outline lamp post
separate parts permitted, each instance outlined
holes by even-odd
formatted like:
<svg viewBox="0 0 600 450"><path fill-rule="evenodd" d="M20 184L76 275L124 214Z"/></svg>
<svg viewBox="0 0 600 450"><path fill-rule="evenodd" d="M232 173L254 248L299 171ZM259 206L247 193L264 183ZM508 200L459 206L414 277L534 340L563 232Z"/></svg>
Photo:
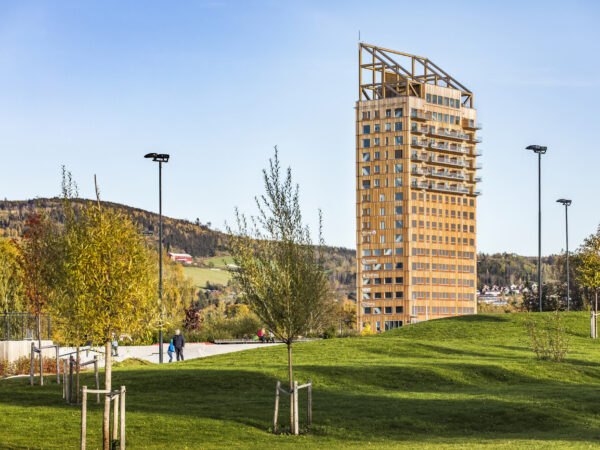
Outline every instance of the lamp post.
<svg viewBox="0 0 600 450"><path fill-rule="evenodd" d="M567 285L566 289L567 303L567 311L571 310L570 309L570 281L569 262L569 258L568 235L568 206L571 206L572 201L568 199L558 199L557 202L563 204L565 207L565 213L566 235L566 275Z"/></svg>
<svg viewBox="0 0 600 450"><path fill-rule="evenodd" d="M542 286L541 263L541 155L546 153L548 147L537 145L529 145L526 149L537 153L538 157L538 285L539 283L538 290L540 312L542 312Z"/></svg>
<svg viewBox="0 0 600 450"><path fill-rule="evenodd" d="M159 312L160 316L159 323L159 363L163 364L163 314L162 291L162 214L162 163L168 162L170 155L166 154L148 153L144 157L159 163Z"/></svg>

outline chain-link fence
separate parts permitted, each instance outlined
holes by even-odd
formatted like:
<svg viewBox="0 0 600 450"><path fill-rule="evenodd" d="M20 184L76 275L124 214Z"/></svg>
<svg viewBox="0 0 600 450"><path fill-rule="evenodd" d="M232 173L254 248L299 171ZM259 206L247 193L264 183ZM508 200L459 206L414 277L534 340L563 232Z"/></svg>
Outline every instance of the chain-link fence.
<svg viewBox="0 0 600 450"><path fill-rule="evenodd" d="M5 340L11 340L15 341L22 340L38 340L37 314L9 312L8 313L0 313L0 341ZM51 332L51 323L49 314L41 314L41 340L50 340Z"/></svg>

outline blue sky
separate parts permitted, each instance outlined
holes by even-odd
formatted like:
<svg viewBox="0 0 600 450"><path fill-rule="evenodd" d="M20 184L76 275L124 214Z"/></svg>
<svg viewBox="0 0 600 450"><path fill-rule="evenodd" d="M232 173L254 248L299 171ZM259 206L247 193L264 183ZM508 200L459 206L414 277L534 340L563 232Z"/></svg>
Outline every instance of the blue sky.
<svg viewBox="0 0 600 450"><path fill-rule="evenodd" d="M157 165L141 158L148 152L167 152L173 156L164 171L163 211L167 216L210 222L221 230L236 206L246 213L254 212L253 195L262 192L261 171L277 143L284 165L290 165L300 187L305 219L314 226L319 208L323 209L327 244L355 247L354 106L357 94L357 30L365 42L430 58L473 91L483 129L482 187L478 213L478 250L488 252L503 251L537 255L537 163L534 155L522 149L532 142L550 147L543 160L543 254L554 253L564 248L564 209L554 201L561 196L574 199L570 211L570 242L573 249L600 224L597 129L600 94L599 30L600 4L592 1L488 2L475 1L431 2L217 1L27 1L0 1L0 198L20 199L58 195L62 163L73 172L83 197L93 196L93 173L98 176L103 199L157 211Z"/></svg>

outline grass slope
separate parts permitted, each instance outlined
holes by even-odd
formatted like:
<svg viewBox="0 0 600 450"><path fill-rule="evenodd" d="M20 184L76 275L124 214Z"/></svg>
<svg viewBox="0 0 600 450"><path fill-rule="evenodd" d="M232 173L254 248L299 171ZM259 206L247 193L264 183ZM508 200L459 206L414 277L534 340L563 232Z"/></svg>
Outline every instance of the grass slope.
<svg viewBox="0 0 600 450"><path fill-rule="evenodd" d="M276 380L286 378L286 352L284 347L273 347L160 366L156 365L119 367L114 372L113 386L127 385L127 436L129 448L282 448L311 447L330 448L353 447L460 447L468 446L503 448L591 447L600 444L600 404L598 394L600 344L587 338L588 317L587 313L571 313L568 318L572 349L565 363L555 363L535 360L527 349L523 314L466 316L417 324L372 337L328 340L298 344L295 348L296 378L301 381L313 380L314 423L309 433L298 437L269 434ZM28 387L26 379L0 380L0 448L55 448L76 447L78 440L79 408L62 404L59 385ZM93 404L88 416L89 448L98 448L100 441L101 406ZM286 404L280 419L285 423ZM84 384L92 385L91 379L84 377Z"/></svg>
<svg viewBox="0 0 600 450"><path fill-rule="evenodd" d="M208 268L188 267L184 265L184 274L192 279L196 286L204 288L208 282L225 285L227 284L231 277L230 273L225 270L220 270Z"/></svg>

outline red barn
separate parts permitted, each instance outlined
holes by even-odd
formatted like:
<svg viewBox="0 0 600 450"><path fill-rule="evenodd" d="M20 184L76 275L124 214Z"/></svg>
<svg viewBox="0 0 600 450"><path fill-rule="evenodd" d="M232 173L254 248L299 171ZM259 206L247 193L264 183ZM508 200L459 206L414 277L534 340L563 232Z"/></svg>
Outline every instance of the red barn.
<svg viewBox="0 0 600 450"><path fill-rule="evenodd" d="M192 256L188 254L182 253L174 253L170 252L169 251L168 256L171 260L178 262L188 263L188 264L192 262Z"/></svg>

